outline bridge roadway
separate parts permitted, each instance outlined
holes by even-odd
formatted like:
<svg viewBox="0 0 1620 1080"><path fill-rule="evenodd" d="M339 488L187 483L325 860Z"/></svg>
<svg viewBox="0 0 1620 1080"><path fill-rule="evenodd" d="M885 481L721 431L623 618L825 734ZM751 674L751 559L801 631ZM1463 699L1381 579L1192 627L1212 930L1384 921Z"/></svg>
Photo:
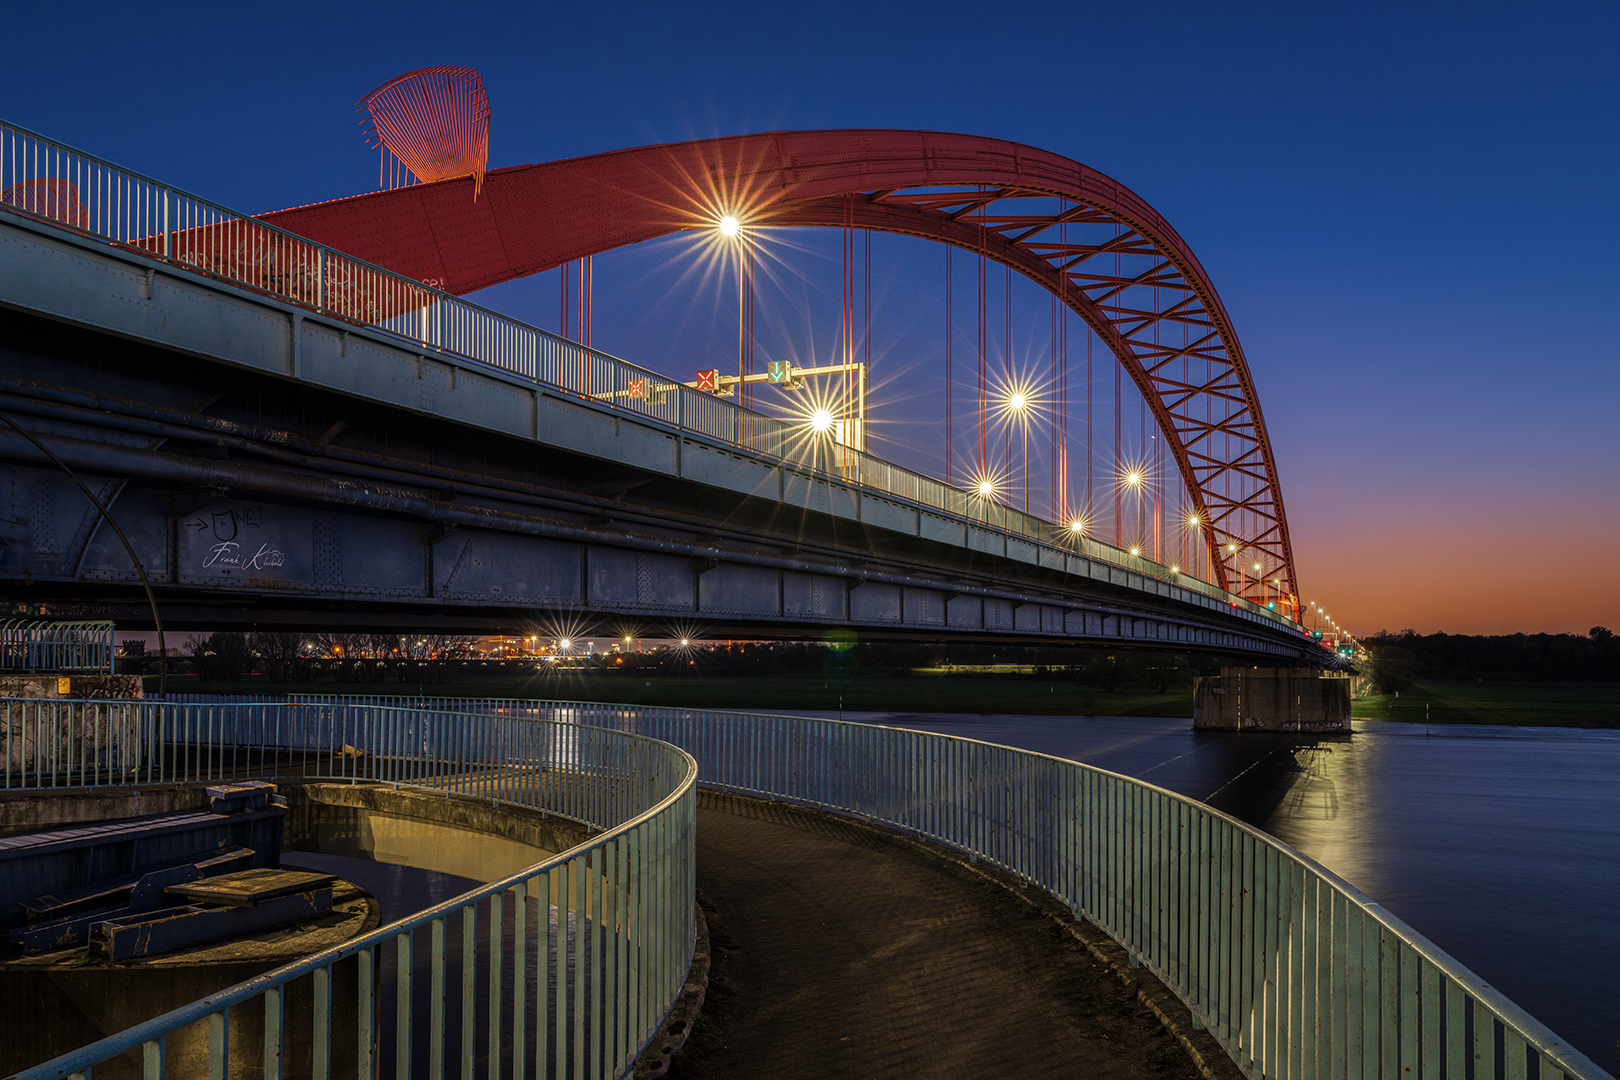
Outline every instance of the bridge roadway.
<svg viewBox="0 0 1620 1080"><path fill-rule="evenodd" d="M10 213L0 213L0 410L31 430L109 505L150 575L167 627L188 628L307 626L411 632L634 632L641 636L800 636L843 628L865 638L960 638L1206 648L1285 661L1319 654L1292 624L1207 587L1201 592L1136 568L870 489L836 474L757 453L146 256ZM120 543L68 478L20 435L0 424L0 592L7 601L46 603L58 617L112 617L127 629L151 625L137 577Z"/></svg>

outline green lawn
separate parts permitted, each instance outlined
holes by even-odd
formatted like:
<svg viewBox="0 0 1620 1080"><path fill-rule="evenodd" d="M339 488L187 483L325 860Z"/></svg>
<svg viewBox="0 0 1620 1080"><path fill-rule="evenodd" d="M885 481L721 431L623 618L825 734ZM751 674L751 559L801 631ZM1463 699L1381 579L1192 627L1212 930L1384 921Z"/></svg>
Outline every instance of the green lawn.
<svg viewBox="0 0 1620 1080"><path fill-rule="evenodd" d="M1191 689L1165 694L1122 689L1109 694L1065 679L999 678L994 676L917 674L907 678L872 676L838 678L815 675L669 677L621 675L587 675L564 672L544 675L508 674L470 675L440 685L394 682L273 684L264 682L202 683L191 677L170 677L169 686L173 692L280 694L288 693L414 695L465 697L540 698L702 708L871 711L1192 717ZM156 678L147 678L147 693L156 692Z"/></svg>
<svg viewBox="0 0 1620 1080"><path fill-rule="evenodd" d="M1423 723L1426 705L1430 722L1516 725L1523 726L1620 727L1620 686L1597 684L1497 683L1429 681L1416 680L1398 695L1371 695L1355 700L1352 711L1355 718Z"/></svg>

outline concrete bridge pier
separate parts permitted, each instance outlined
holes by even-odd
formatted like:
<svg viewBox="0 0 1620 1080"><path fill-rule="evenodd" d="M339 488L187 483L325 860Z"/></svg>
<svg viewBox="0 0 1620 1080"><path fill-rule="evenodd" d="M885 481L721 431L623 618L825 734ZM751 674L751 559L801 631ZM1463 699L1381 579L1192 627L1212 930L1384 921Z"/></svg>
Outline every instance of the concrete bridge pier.
<svg viewBox="0 0 1620 1080"><path fill-rule="evenodd" d="M1271 668L1240 666L1223 668L1220 676L1198 678L1195 691L1194 730L1313 732L1349 732L1353 676L1305 668Z"/></svg>

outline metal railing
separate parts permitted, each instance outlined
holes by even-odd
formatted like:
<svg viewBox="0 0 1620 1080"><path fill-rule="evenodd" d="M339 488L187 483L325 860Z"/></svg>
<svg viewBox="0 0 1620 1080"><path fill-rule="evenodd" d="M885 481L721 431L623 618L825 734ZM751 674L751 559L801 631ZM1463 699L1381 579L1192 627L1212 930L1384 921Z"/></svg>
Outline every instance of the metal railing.
<svg viewBox="0 0 1620 1080"><path fill-rule="evenodd" d="M1235 818L1165 789L1082 764L1024 750L929 733L827 720L756 714L565 702L455 699L447 707L532 722L557 721L639 733L681 747L698 760L702 785L859 816L990 862L1041 886L1112 937L1177 995L1248 1076L1272 1078L1424 1078L1613 1080L1601 1068L1405 923L1318 862Z"/></svg>
<svg viewBox="0 0 1620 1080"><path fill-rule="evenodd" d="M1067 528L811 433L807 426L762 414L345 254L14 125L0 123L0 208L106 241L150 257L388 333L419 347L487 365L610 409L624 411L1047 546L1065 550L1154 579L1181 599L1293 630L1298 626L1263 605L1089 537L1074 537Z"/></svg>
<svg viewBox="0 0 1620 1080"><path fill-rule="evenodd" d="M114 669L114 627L112 621L67 621L9 619L0 621L0 672L92 672L110 674Z"/></svg>
<svg viewBox="0 0 1620 1080"><path fill-rule="evenodd" d="M602 831L584 844L488 885L17 1074L23 1080L92 1076L97 1068L152 1078L227 1075L392 1076L538 1076L607 1078L627 1075L684 986L693 953L695 762L677 748L633 733L540 720L383 706L293 704L11 701L6 710L8 750L16 722L37 734L55 725L71 743L87 715L98 716L116 752L95 771L62 768L95 755L71 753L55 762L59 772L22 771L13 787L194 781L255 777L379 782L467 796L563 815Z"/></svg>

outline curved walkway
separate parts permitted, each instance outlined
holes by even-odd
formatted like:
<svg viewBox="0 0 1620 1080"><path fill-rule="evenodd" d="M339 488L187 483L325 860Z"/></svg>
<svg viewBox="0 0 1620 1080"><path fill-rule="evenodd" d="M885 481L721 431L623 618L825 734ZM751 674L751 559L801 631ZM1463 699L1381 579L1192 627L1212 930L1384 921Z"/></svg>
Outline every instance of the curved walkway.
<svg viewBox="0 0 1620 1080"><path fill-rule="evenodd" d="M756 800L703 792L697 819L697 885L709 924L712 961L708 997L690 1038L671 1070L671 1077L876 1078L929 1076L1166 1078L1241 1075L1205 1032L1189 1034L1203 1069L1137 994L1141 983L1165 997L1160 1010L1176 1023L1174 999L1139 969L1122 978L1123 952L1114 961L1051 900L1003 875L972 866L899 836L831 815Z"/></svg>

